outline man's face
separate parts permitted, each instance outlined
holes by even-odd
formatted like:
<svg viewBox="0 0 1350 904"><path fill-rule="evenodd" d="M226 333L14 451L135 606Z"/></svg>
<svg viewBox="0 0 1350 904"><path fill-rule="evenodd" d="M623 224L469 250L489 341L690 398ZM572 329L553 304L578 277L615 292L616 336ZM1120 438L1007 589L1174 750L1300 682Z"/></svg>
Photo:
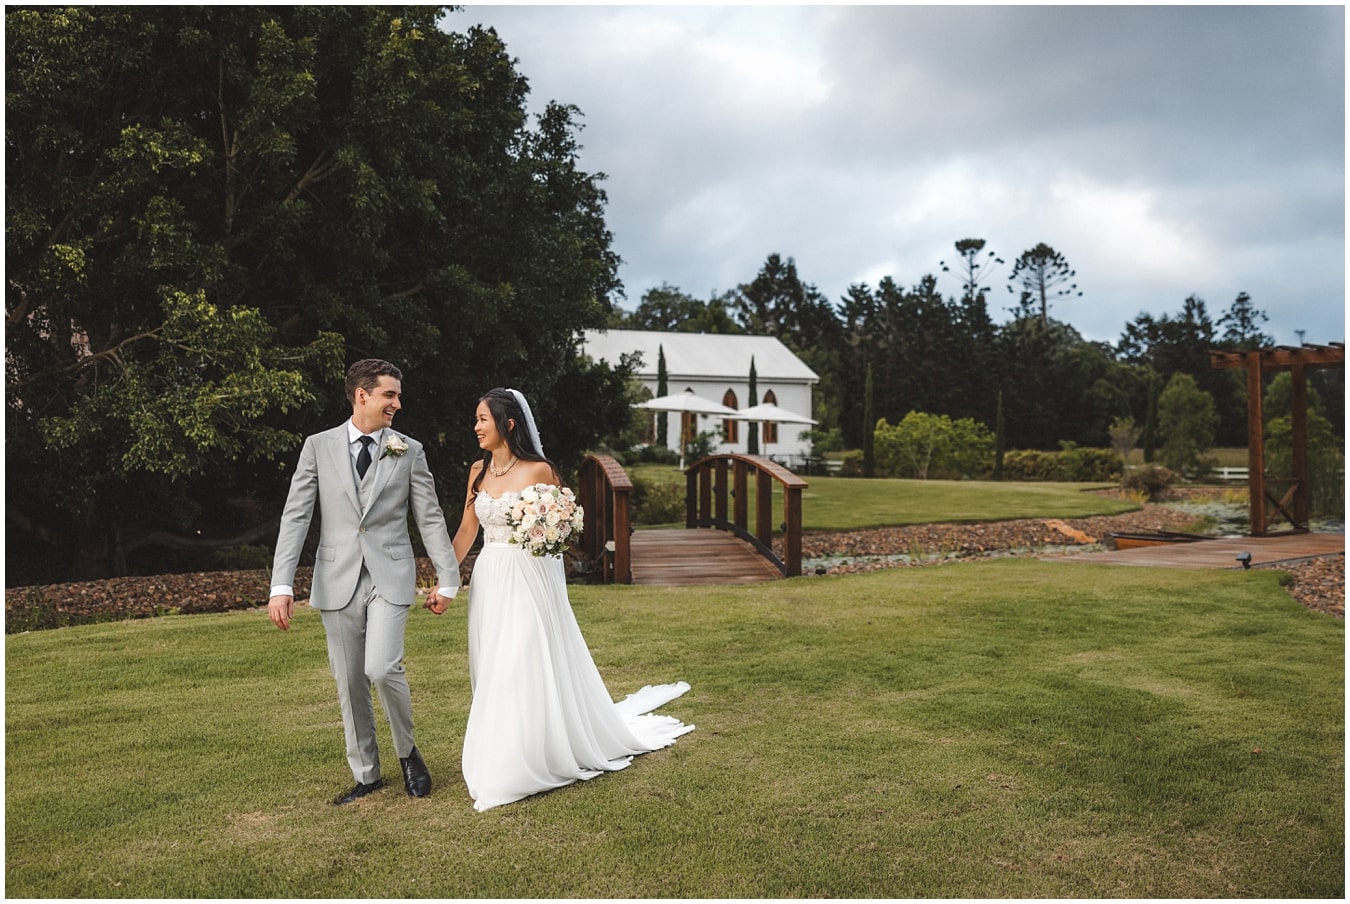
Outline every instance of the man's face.
<svg viewBox="0 0 1350 904"><path fill-rule="evenodd" d="M353 421L357 428L364 433L371 433L383 427L391 426L395 414L401 407L401 381L388 375L381 375L371 393L358 387L355 392L353 411Z"/></svg>

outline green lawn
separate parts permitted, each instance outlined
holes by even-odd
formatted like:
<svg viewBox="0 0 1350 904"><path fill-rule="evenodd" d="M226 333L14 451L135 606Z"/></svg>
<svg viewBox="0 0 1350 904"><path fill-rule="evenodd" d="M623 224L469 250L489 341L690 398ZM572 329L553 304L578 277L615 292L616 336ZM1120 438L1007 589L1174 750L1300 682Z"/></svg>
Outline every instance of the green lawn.
<svg viewBox="0 0 1350 904"><path fill-rule="evenodd" d="M438 785L431 799L411 801L397 786L344 809L324 803L350 782L318 614L303 609L291 634L277 633L260 610L94 625L6 637L6 895L18 897L1339 897L1344 893L1344 624L1294 603L1271 571L1201 573L1025 560L1000 560L723 588L574 587L574 607L610 689L618 696L647 681L690 680L694 689L666 710L699 727L673 748L640 758L628 770L482 814L473 811L457 768L469 700L463 607L440 619L415 609L407 647L419 741Z"/></svg>
<svg viewBox="0 0 1350 904"><path fill-rule="evenodd" d="M803 526L805 530L843 530L951 521L993 521L1030 518L1068 518L1115 514L1139 508L1130 502L1085 492L1102 484L1047 482L1007 482L810 477L803 493ZM684 485L684 473L669 465L640 465L629 469L633 477ZM781 513L781 499L775 482L775 513Z"/></svg>
<svg viewBox="0 0 1350 904"><path fill-rule="evenodd" d="M1030 518L1069 518L1116 514L1139 508L1129 501L1085 492L1102 484L1043 482L1002 482L812 477L803 493L803 527L808 530L839 530L943 522L997 521Z"/></svg>

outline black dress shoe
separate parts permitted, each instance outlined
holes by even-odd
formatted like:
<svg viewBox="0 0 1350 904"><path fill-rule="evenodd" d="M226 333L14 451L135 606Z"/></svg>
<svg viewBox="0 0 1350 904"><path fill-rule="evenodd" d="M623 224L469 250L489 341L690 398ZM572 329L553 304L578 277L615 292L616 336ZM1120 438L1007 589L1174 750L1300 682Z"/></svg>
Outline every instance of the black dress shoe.
<svg viewBox="0 0 1350 904"><path fill-rule="evenodd" d="M338 806L345 805L383 788L386 784L382 778L368 784L359 782L349 791L333 800L333 805Z"/></svg>
<svg viewBox="0 0 1350 904"><path fill-rule="evenodd" d="M400 760L405 781L405 787L409 796L417 798L428 796L431 792L432 784L428 770L418 750L414 747L410 752L409 756Z"/></svg>

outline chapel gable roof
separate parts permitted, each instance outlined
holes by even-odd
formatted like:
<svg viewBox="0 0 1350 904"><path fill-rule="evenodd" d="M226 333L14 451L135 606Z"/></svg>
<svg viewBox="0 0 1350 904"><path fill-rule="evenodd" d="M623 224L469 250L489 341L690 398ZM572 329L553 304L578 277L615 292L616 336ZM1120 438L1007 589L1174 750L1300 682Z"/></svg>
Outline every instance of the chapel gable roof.
<svg viewBox="0 0 1350 904"><path fill-rule="evenodd" d="M587 331L583 336L583 351L593 358L617 364L622 353L642 352L643 363L637 374L655 379L658 363L658 352L663 350L668 374L671 380L700 378L744 383L748 376L752 356L759 381L818 382L819 376L776 337L735 334L716 334L629 330Z"/></svg>

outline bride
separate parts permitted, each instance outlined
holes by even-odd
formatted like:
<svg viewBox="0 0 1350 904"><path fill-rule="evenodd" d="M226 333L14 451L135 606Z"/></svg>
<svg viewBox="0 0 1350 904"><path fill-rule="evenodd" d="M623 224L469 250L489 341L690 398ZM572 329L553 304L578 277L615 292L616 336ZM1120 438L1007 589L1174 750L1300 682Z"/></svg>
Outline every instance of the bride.
<svg viewBox="0 0 1350 904"><path fill-rule="evenodd" d="M537 483L562 485L556 469L544 455L528 403L517 390L497 388L486 393L477 405L474 429L483 457L471 466L464 512L453 542L456 555L462 562L482 526L485 543L475 563L468 598L468 648L472 701L461 760L465 781L476 810L482 811L627 766L634 755L665 747L695 727L650 712L690 689L686 682L647 687L614 704L599 674L570 607L561 556L537 556L511 543L507 513L522 490Z"/></svg>

